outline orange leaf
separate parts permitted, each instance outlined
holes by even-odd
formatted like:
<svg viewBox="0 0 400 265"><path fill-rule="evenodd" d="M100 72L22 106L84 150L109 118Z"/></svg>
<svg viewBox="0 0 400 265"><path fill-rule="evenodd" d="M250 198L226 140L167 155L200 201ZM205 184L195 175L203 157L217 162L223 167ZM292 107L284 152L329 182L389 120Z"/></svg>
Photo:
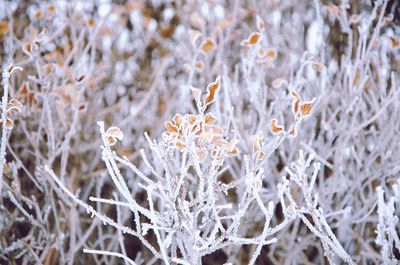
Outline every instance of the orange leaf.
<svg viewBox="0 0 400 265"><path fill-rule="evenodd" d="M302 116L306 116L310 114L312 110L313 103L311 102L303 102L305 103L301 103L300 110L300 112Z"/></svg>
<svg viewBox="0 0 400 265"><path fill-rule="evenodd" d="M272 119L271 121L270 128L271 132L274 132L272 133L277 134L283 131L284 130L283 127L277 124L277 120L276 119Z"/></svg>
<svg viewBox="0 0 400 265"><path fill-rule="evenodd" d="M207 88L207 94L205 99L204 106L206 107L215 101L215 97L216 93L220 87L220 76L218 76L216 80L208 85Z"/></svg>
<svg viewBox="0 0 400 265"><path fill-rule="evenodd" d="M10 130L13 128L14 123L13 122L10 118L6 118L5 127Z"/></svg>
<svg viewBox="0 0 400 265"><path fill-rule="evenodd" d="M182 122L182 118L180 114L175 114L173 118L173 120L174 124L178 127L180 127L180 126Z"/></svg>
<svg viewBox="0 0 400 265"><path fill-rule="evenodd" d="M208 38L204 40L201 45L200 48L204 53L209 53L216 45L216 43L210 38Z"/></svg>
<svg viewBox="0 0 400 265"><path fill-rule="evenodd" d="M8 22L4 21L0 22L0 38L4 36L8 31L9 27Z"/></svg>
<svg viewBox="0 0 400 265"><path fill-rule="evenodd" d="M165 121L165 126L167 130L167 132L174 133L178 133L178 131L179 131L177 126L175 126L172 122L168 121L166 123Z"/></svg>
<svg viewBox="0 0 400 265"><path fill-rule="evenodd" d="M399 47L400 45L400 41L397 39L393 37L389 37L389 40L392 48L395 49Z"/></svg>
<svg viewBox="0 0 400 265"><path fill-rule="evenodd" d="M213 125L216 120L216 117L211 114L212 113L207 113L204 118L205 124L209 125Z"/></svg>
<svg viewBox="0 0 400 265"><path fill-rule="evenodd" d="M249 39L244 40L242 43L242 45L254 45L258 43L261 38L261 36L258 32L254 32L247 38Z"/></svg>

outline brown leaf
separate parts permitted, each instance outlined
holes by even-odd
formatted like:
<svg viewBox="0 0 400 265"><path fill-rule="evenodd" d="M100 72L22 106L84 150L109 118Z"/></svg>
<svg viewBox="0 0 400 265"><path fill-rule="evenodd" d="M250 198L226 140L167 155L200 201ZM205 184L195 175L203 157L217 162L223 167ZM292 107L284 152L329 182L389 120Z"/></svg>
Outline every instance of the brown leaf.
<svg viewBox="0 0 400 265"><path fill-rule="evenodd" d="M390 44L393 49L395 49L399 47L400 45L400 41L397 39L393 37L389 37Z"/></svg>
<svg viewBox="0 0 400 265"><path fill-rule="evenodd" d="M195 64L195 66L196 70L201 71L202 71L204 67L204 63L201 61L197 61Z"/></svg>
<svg viewBox="0 0 400 265"><path fill-rule="evenodd" d="M303 102L305 103L301 103L300 109L300 113L302 116L306 116L310 114L312 110L313 102Z"/></svg>
<svg viewBox="0 0 400 265"><path fill-rule="evenodd" d="M170 121L166 121L165 124L165 126L167 130L167 132L174 133L178 133L179 130L178 127L171 122Z"/></svg>
<svg viewBox="0 0 400 265"><path fill-rule="evenodd" d="M261 36L258 32L254 32L247 38L249 39L244 40L242 43L242 45L254 45L258 43L261 38Z"/></svg>
<svg viewBox="0 0 400 265"><path fill-rule="evenodd" d="M13 128L14 123L10 118L6 118L5 127L10 130Z"/></svg>
<svg viewBox="0 0 400 265"><path fill-rule="evenodd" d="M180 114L175 114L173 118L173 121L175 125L179 128L180 127L182 122L182 118Z"/></svg>
<svg viewBox="0 0 400 265"><path fill-rule="evenodd" d="M216 47L216 43L210 38L208 38L204 40L200 46L200 48L203 52L207 54L208 53L214 48Z"/></svg>
<svg viewBox="0 0 400 265"><path fill-rule="evenodd" d="M8 32L9 26L7 21L3 21L1 22L0 23L0 38L1 38Z"/></svg>
<svg viewBox="0 0 400 265"><path fill-rule="evenodd" d="M277 56L277 52L276 50L271 48L272 49L268 49L266 53L267 57L271 59L272 60L276 58Z"/></svg>
<svg viewBox="0 0 400 265"><path fill-rule="evenodd" d="M206 125L213 125L216 120L216 117L211 114L212 113L207 113L204 118L204 121Z"/></svg>
<svg viewBox="0 0 400 265"><path fill-rule="evenodd" d="M220 87L220 76L218 76L216 80L208 85L207 88L207 94L205 99L204 106L206 107L215 101L215 97L216 93Z"/></svg>
<svg viewBox="0 0 400 265"><path fill-rule="evenodd" d="M124 136L123 133L120 128L113 126L114 127L110 127L106 132L108 135L112 137L121 141L122 141Z"/></svg>
<svg viewBox="0 0 400 265"><path fill-rule="evenodd" d="M271 121L270 128L271 132L275 134L277 134L285 130L284 129L282 126L281 126L277 124L277 120L276 119L272 119Z"/></svg>

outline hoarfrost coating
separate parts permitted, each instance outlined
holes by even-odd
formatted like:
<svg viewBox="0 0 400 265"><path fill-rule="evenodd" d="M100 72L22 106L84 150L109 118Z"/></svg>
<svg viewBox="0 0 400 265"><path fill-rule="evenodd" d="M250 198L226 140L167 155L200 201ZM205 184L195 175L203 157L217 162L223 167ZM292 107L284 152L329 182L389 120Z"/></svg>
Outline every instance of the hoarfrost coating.
<svg viewBox="0 0 400 265"><path fill-rule="evenodd" d="M399 220L400 187L399 140L400 4L396 1L255 1L81 1L18 1L0 1L0 16L1 108L0 175L0 264L13 264L389 264L397 264L400 259Z"/></svg>

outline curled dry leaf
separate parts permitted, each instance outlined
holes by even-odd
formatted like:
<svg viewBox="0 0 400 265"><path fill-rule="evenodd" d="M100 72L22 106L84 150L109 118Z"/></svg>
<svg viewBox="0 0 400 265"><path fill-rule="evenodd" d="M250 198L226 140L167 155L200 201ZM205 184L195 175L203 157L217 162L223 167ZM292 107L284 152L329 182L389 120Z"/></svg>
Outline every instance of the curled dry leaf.
<svg viewBox="0 0 400 265"><path fill-rule="evenodd" d="M284 131L284 128L281 126L277 124L277 120L276 119L272 119L270 125L270 129L272 133L276 134L280 133Z"/></svg>
<svg viewBox="0 0 400 265"><path fill-rule="evenodd" d="M200 47L201 51L205 53L206 54L212 51L216 46L216 44L214 40L210 38L206 38L201 44Z"/></svg>
<svg viewBox="0 0 400 265"><path fill-rule="evenodd" d="M14 124L14 123L10 118L6 118L6 120L5 125L6 129L11 130L13 128ZM1 124L3 122L1 121L0 121Z"/></svg>
<svg viewBox="0 0 400 265"><path fill-rule="evenodd" d="M110 127L106 132L107 139L110 145L112 146L116 144L117 140L122 141L124 136L123 133L120 128L113 126L114 127Z"/></svg>
<svg viewBox="0 0 400 265"><path fill-rule="evenodd" d="M261 38L261 34L257 32L253 32L248 38L248 39L242 41L242 45L253 45L257 44L260 40Z"/></svg>
<svg viewBox="0 0 400 265"><path fill-rule="evenodd" d="M214 82L210 83L207 87L207 94L204 101L204 107L206 107L215 101L216 92L217 92L220 87L220 76L218 76Z"/></svg>

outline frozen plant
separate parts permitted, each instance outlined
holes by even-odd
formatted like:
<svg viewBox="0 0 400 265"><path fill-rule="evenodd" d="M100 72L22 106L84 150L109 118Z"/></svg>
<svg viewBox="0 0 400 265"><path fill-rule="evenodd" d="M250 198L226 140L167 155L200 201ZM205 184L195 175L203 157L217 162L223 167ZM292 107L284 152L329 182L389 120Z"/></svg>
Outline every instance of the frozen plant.
<svg viewBox="0 0 400 265"><path fill-rule="evenodd" d="M98 122L103 143L102 147L102 158L113 182L119 193L118 200L90 197L90 201L114 205L118 208L125 207L133 213L134 229L126 226L105 216L77 198L61 183L50 168L46 167L47 171L65 192L94 216L99 217L104 223L112 226L121 231L139 238L141 243L154 255L153 261L161 258L165 264L201 264L201 257L230 246L257 245L249 264L254 264L263 246L277 242L273 236L289 223L291 217L274 226L271 225L275 207L272 201L265 205L259 194L264 176L264 171L254 162L263 160L265 156L262 136L256 134L253 138L253 157L244 156L245 169L244 176L230 183L225 184L219 179L227 169L226 160L239 153L237 146L238 141L234 135L230 137L217 125L215 116L205 110L214 102L221 85L219 77L207 86L207 94L202 97L200 89L191 87L199 114L176 114L171 121L164 122L166 130L163 134L163 140L159 143L145 134L155 161L152 165L143 149L139 152L149 174L143 173L125 157L120 157L110 148L123 139L124 135L118 127L111 127L106 130L103 122ZM252 237L245 237L238 232L241 221L251 204L257 205L264 215L264 227L259 235ZM135 185L146 191L147 205L141 205L135 200L121 171L121 166L130 170L138 177ZM311 103L301 103L298 94L294 92L294 111L300 119L311 112ZM231 202L228 194L230 189L242 189L241 196L236 204ZM282 133L283 129L273 120L270 129L276 133ZM145 237L150 233L156 237L157 247L153 246ZM118 254L97 250L85 250L85 252L109 255ZM134 262L121 253L119 256L134 264Z"/></svg>

